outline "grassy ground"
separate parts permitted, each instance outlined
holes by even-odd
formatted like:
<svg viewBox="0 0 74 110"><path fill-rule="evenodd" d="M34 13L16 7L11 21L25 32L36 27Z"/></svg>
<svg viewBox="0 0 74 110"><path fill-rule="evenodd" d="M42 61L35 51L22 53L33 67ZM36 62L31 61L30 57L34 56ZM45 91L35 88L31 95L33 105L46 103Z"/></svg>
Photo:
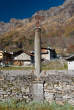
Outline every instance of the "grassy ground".
<svg viewBox="0 0 74 110"><path fill-rule="evenodd" d="M34 67L16 67L10 66L12 67L0 67L0 70L34 70Z"/></svg>
<svg viewBox="0 0 74 110"><path fill-rule="evenodd" d="M41 67L42 70L67 70L68 68L67 63L66 62L62 62L58 60L54 60L56 61L51 61L46 64L42 64ZM9 66L11 67L0 67L0 70L34 70L35 69L34 66L23 67L19 66L20 67Z"/></svg>
<svg viewBox="0 0 74 110"><path fill-rule="evenodd" d="M16 101L11 102L13 103L7 102L9 103L4 103L0 104L0 110L74 110L74 107L71 105L67 103L66 103L63 105L59 105L54 102L53 101L50 105L48 102L42 103L35 103L33 102L29 104L25 104L24 102L22 103L16 103Z"/></svg>

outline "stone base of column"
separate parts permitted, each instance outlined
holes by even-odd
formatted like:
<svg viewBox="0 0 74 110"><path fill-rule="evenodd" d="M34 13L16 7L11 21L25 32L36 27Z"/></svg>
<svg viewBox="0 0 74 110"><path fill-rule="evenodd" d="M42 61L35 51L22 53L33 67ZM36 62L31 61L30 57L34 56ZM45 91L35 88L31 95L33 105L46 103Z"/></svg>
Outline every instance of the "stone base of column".
<svg viewBox="0 0 74 110"><path fill-rule="evenodd" d="M44 83L41 81L34 81L31 86L31 88L30 88L33 100L33 101L38 102L43 102L44 100Z"/></svg>

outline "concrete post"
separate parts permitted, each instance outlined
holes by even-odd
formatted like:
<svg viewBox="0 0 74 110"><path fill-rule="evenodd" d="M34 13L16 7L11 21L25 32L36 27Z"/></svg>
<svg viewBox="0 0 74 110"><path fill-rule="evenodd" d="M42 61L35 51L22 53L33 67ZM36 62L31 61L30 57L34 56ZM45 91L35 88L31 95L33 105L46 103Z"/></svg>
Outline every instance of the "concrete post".
<svg viewBox="0 0 74 110"><path fill-rule="evenodd" d="M41 67L41 28L40 27L36 27L35 30L35 74L37 77L38 79L40 77Z"/></svg>

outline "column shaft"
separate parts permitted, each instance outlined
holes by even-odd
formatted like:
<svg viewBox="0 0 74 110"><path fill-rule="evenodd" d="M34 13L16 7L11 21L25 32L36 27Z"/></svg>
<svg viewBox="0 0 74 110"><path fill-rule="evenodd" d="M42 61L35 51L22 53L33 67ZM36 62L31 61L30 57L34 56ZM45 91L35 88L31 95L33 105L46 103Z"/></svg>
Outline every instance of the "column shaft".
<svg viewBox="0 0 74 110"><path fill-rule="evenodd" d="M39 77L41 70L41 29L40 28L36 28L35 31L35 74L38 78Z"/></svg>

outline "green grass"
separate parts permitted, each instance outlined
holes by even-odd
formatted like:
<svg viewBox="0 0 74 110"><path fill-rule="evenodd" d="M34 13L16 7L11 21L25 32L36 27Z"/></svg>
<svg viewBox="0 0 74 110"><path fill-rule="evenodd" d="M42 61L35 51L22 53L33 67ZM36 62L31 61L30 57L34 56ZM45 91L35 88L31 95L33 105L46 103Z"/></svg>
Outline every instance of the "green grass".
<svg viewBox="0 0 74 110"><path fill-rule="evenodd" d="M28 104L27 104L23 102L19 102L18 104L15 100L10 100L12 101L9 101L5 103L0 103L0 110L74 110L74 107L71 105L67 103L66 103L63 105L59 105L54 102L53 101L50 105L48 102L42 103L38 103L32 102Z"/></svg>
<svg viewBox="0 0 74 110"><path fill-rule="evenodd" d="M34 67L0 67L0 70L34 70Z"/></svg>
<svg viewBox="0 0 74 110"><path fill-rule="evenodd" d="M2 67L4 68L0 67L0 70L35 70L34 67ZM66 70L68 69L63 67L59 68L52 68L43 66L42 68L41 66L41 70Z"/></svg>
<svg viewBox="0 0 74 110"><path fill-rule="evenodd" d="M35 70L35 68L33 67L0 67L0 70ZM67 70L67 66L65 67L57 68L56 66L56 68L44 66L43 67L42 65L41 70Z"/></svg>
<svg viewBox="0 0 74 110"><path fill-rule="evenodd" d="M66 62L61 63L59 60L54 60L56 61L51 61L47 64L43 64L42 66L42 70L68 70L68 66Z"/></svg>
<svg viewBox="0 0 74 110"><path fill-rule="evenodd" d="M41 66L41 70L68 70L68 67L66 62L61 63L59 60L53 60L55 61L51 61L47 64L42 64ZM0 67L0 70L34 70L35 69L34 66L23 67L19 66L17 67L11 66L9 67Z"/></svg>

